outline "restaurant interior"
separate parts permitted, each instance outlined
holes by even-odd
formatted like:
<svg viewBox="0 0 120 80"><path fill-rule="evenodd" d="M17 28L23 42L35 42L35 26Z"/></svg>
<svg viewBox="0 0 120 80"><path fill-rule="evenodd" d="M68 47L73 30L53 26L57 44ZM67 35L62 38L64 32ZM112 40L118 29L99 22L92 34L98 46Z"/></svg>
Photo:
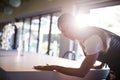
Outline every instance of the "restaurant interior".
<svg viewBox="0 0 120 80"><path fill-rule="evenodd" d="M115 33L120 36L120 23L120 1L118 0L0 0L0 80L105 80L106 76L107 76L109 71L109 67L98 70L91 70L84 79L78 77L70 76L58 72L46 71L40 71L33 69L33 66L38 65L44 65L48 64L53 65L61 65L61 66L77 68L81 65L81 63L85 56L80 46L78 41L73 41L64 37L64 36L58 28L57 23L57 21L60 15L64 13L72 13L76 18L80 27L87 26L92 26L92 25L100 27ZM100 62L96 62L96 64L100 64Z"/></svg>

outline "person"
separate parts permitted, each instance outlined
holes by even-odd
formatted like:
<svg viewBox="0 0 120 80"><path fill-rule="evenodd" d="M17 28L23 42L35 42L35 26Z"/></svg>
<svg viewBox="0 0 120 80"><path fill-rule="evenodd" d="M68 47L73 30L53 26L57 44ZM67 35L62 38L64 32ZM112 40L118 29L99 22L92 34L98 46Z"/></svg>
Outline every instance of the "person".
<svg viewBox="0 0 120 80"><path fill-rule="evenodd" d="M85 58L82 63L80 67L81 68L71 68L55 65L38 66L34 66L35 69L40 70L46 70L50 71L57 70L55 71L60 72L67 75L82 77L86 77L85 76L89 71L92 68L101 68L105 65L103 64L107 64L112 72L115 76L116 78L113 80L119 80L120 78L120 64L119 60L120 56L120 37L117 35L111 32L104 29L93 26L89 27L83 27L79 28L79 25L76 24L75 18L72 14L66 13L64 14L62 14L58 19L58 27L61 31L64 36L72 40L78 40L80 45L82 48L85 55ZM93 66L96 60L101 61L102 63L101 65L97 66Z"/></svg>

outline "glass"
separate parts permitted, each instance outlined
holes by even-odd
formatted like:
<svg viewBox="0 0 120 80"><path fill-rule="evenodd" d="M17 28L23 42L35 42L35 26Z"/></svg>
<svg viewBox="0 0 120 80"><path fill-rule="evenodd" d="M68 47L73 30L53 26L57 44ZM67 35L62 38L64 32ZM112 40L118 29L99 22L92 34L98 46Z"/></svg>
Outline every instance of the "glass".
<svg viewBox="0 0 120 80"><path fill-rule="evenodd" d="M30 32L30 24L31 26L30 22L30 18L26 19L25 18L24 26L22 28L23 34L22 32L22 36L23 42L22 40L23 44L23 50L24 52L28 52L29 44Z"/></svg>
<svg viewBox="0 0 120 80"><path fill-rule="evenodd" d="M57 26L57 22L58 16L60 14L54 13L55 14L51 13L53 14L41 15L40 17L38 16L30 18L23 19L16 23L19 23L15 25L19 26L19 30L18 35L19 33L18 37L19 35L19 48L17 48L21 51L26 52L33 52L37 53L46 54L48 50L48 47L50 47L50 51L49 54L51 55L52 52L52 55L57 56L59 55L60 39L60 32ZM50 25L51 27L51 36L50 45L47 43L50 41L48 41L50 29ZM50 22L51 19L52 21ZM52 16L52 19L51 18Z"/></svg>
<svg viewBox="0 0 120 80"><path fill-rule="evenodd" d="M93 25L96 25L108 30L117 34L120 35L120 26L119 28L120 24L119 25L120 21L120 5L116 6L112 6L103 8L94 9L90 10L90 14L93 19Z"/></svg>
<svg viewBox="0 0 120 80"><path fill-rule="evenodd" d="M37 48L37 44L38 36L39 22L39 17L36 17L32 19L31 24L31 29L30 38L30 42L29 51L32 52L36 52Z"/></svg>
<svg viewBox="0 0 120 80"><path fill-rule="evenodd" d="M43 15L41 18L40 31L39 39L40 37L39 42L39 50L38 48L39 51L38 52L42 53L46 53L47 52L48 44L48 37L50 26L50 15Z"/></svg>
<svg viewBox="0 0 120 80"><path fill-rule="evenodd" d="M18 45L17 49L18 53L18 55L21 55L21 52L23 52L23 38L22 40L23 34L22 32L23 26L24 25L22 20L20 20L20 21L15 23L15 25L16 25L18 29L18 35L17 36L18 40L17 38L18 42L17 45Z"/></svg>
<svg viewBox="0 0 120 80"><path fill-rule="evenodd" d="M59 56L60 40L60 35L61 33L59 29L58 30L57 22L59 15L59 13L55 13L57 14L53 14L52 19L52 25L51 38L50 49L50 53L49 54L53 56Z"/></svg>

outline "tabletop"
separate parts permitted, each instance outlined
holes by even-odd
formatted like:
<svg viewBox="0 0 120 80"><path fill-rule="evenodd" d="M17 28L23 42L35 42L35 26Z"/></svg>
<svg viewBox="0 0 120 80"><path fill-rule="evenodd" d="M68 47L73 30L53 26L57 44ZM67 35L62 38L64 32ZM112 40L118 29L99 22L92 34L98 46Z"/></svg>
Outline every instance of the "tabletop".
<svg viewBox="0 0 120 80"><path fill-rule="evenodd" d="M35 71L37 70L33 69L33 66L40 65L47 65L45 64L54 65L59 65L67 67L73 67L75 68L80 67L80 62L69 60L61 58L51 56L38 54L31 54L27 53L21 56L22 55L17 55L17 53L12 54L11 52L11 55L9 54L4 55L0 56L0 67L6 71Z"/></svg>
<svg viewBox="0 0 120 80"><path fill-rule="evenodd" d="M1 75L0 80L100 80L105 78L109 72L109 70L108 69L104 69L96 70L91 69L85 77L84 79L79 77L70 76L62 74L58 72L50 71L45 71L37 70L33 69L33 66L40 65L47 65L45 64L54 65L58 65L66 67L79 68L82 62L82 60L80 61L75 61L61 58L47 55L44 55L32 53L25 53L21 55L19 54L15 51L5 52L7 51L4 51L0 52L0 73ZM2 75L1 73L3 72L3 73ZM5 71L5 75L4 73ZM6 76L7 74L7 78Z"/></svg>

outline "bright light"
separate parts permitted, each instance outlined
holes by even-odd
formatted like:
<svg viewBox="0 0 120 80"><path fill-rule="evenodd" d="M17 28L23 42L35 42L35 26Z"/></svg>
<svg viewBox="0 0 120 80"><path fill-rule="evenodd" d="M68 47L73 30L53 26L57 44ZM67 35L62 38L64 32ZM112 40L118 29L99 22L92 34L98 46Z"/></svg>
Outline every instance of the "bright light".
<svg viewBox="0 0 120 80"><path fill-rule="evenodd" d="M95 20L91 23L94 23L92 24L98 27L101 27L108 30L120 35L120 30L119 32L120 28L119 26L120 26L119 18L120 16L120 6L114 6L110 7L102 8L90 10L90 14L92 18L93 19Z"/></svg>
<svg viewBox="0 0 120 80"><path fill-rule="evenodd" d="M79 27L89 26L91 23L91 19L89 14L80 14L76 16L76 21Z"/></svg>
<svg viewBox="0 0 120 80"><path fill-rule="evenodd" d="M77 12L78 15L76 15L76 21L79 27L90 26L94 26L103 28L116 33L120 35L120 30L119 32L120 28L119 25L120 27L120 18L119 20L120 16L120 6L111 6L113 7L109 7L94 9L92 9L91 8L90 13L86 14L81 14L81 12Z"/></svg>

